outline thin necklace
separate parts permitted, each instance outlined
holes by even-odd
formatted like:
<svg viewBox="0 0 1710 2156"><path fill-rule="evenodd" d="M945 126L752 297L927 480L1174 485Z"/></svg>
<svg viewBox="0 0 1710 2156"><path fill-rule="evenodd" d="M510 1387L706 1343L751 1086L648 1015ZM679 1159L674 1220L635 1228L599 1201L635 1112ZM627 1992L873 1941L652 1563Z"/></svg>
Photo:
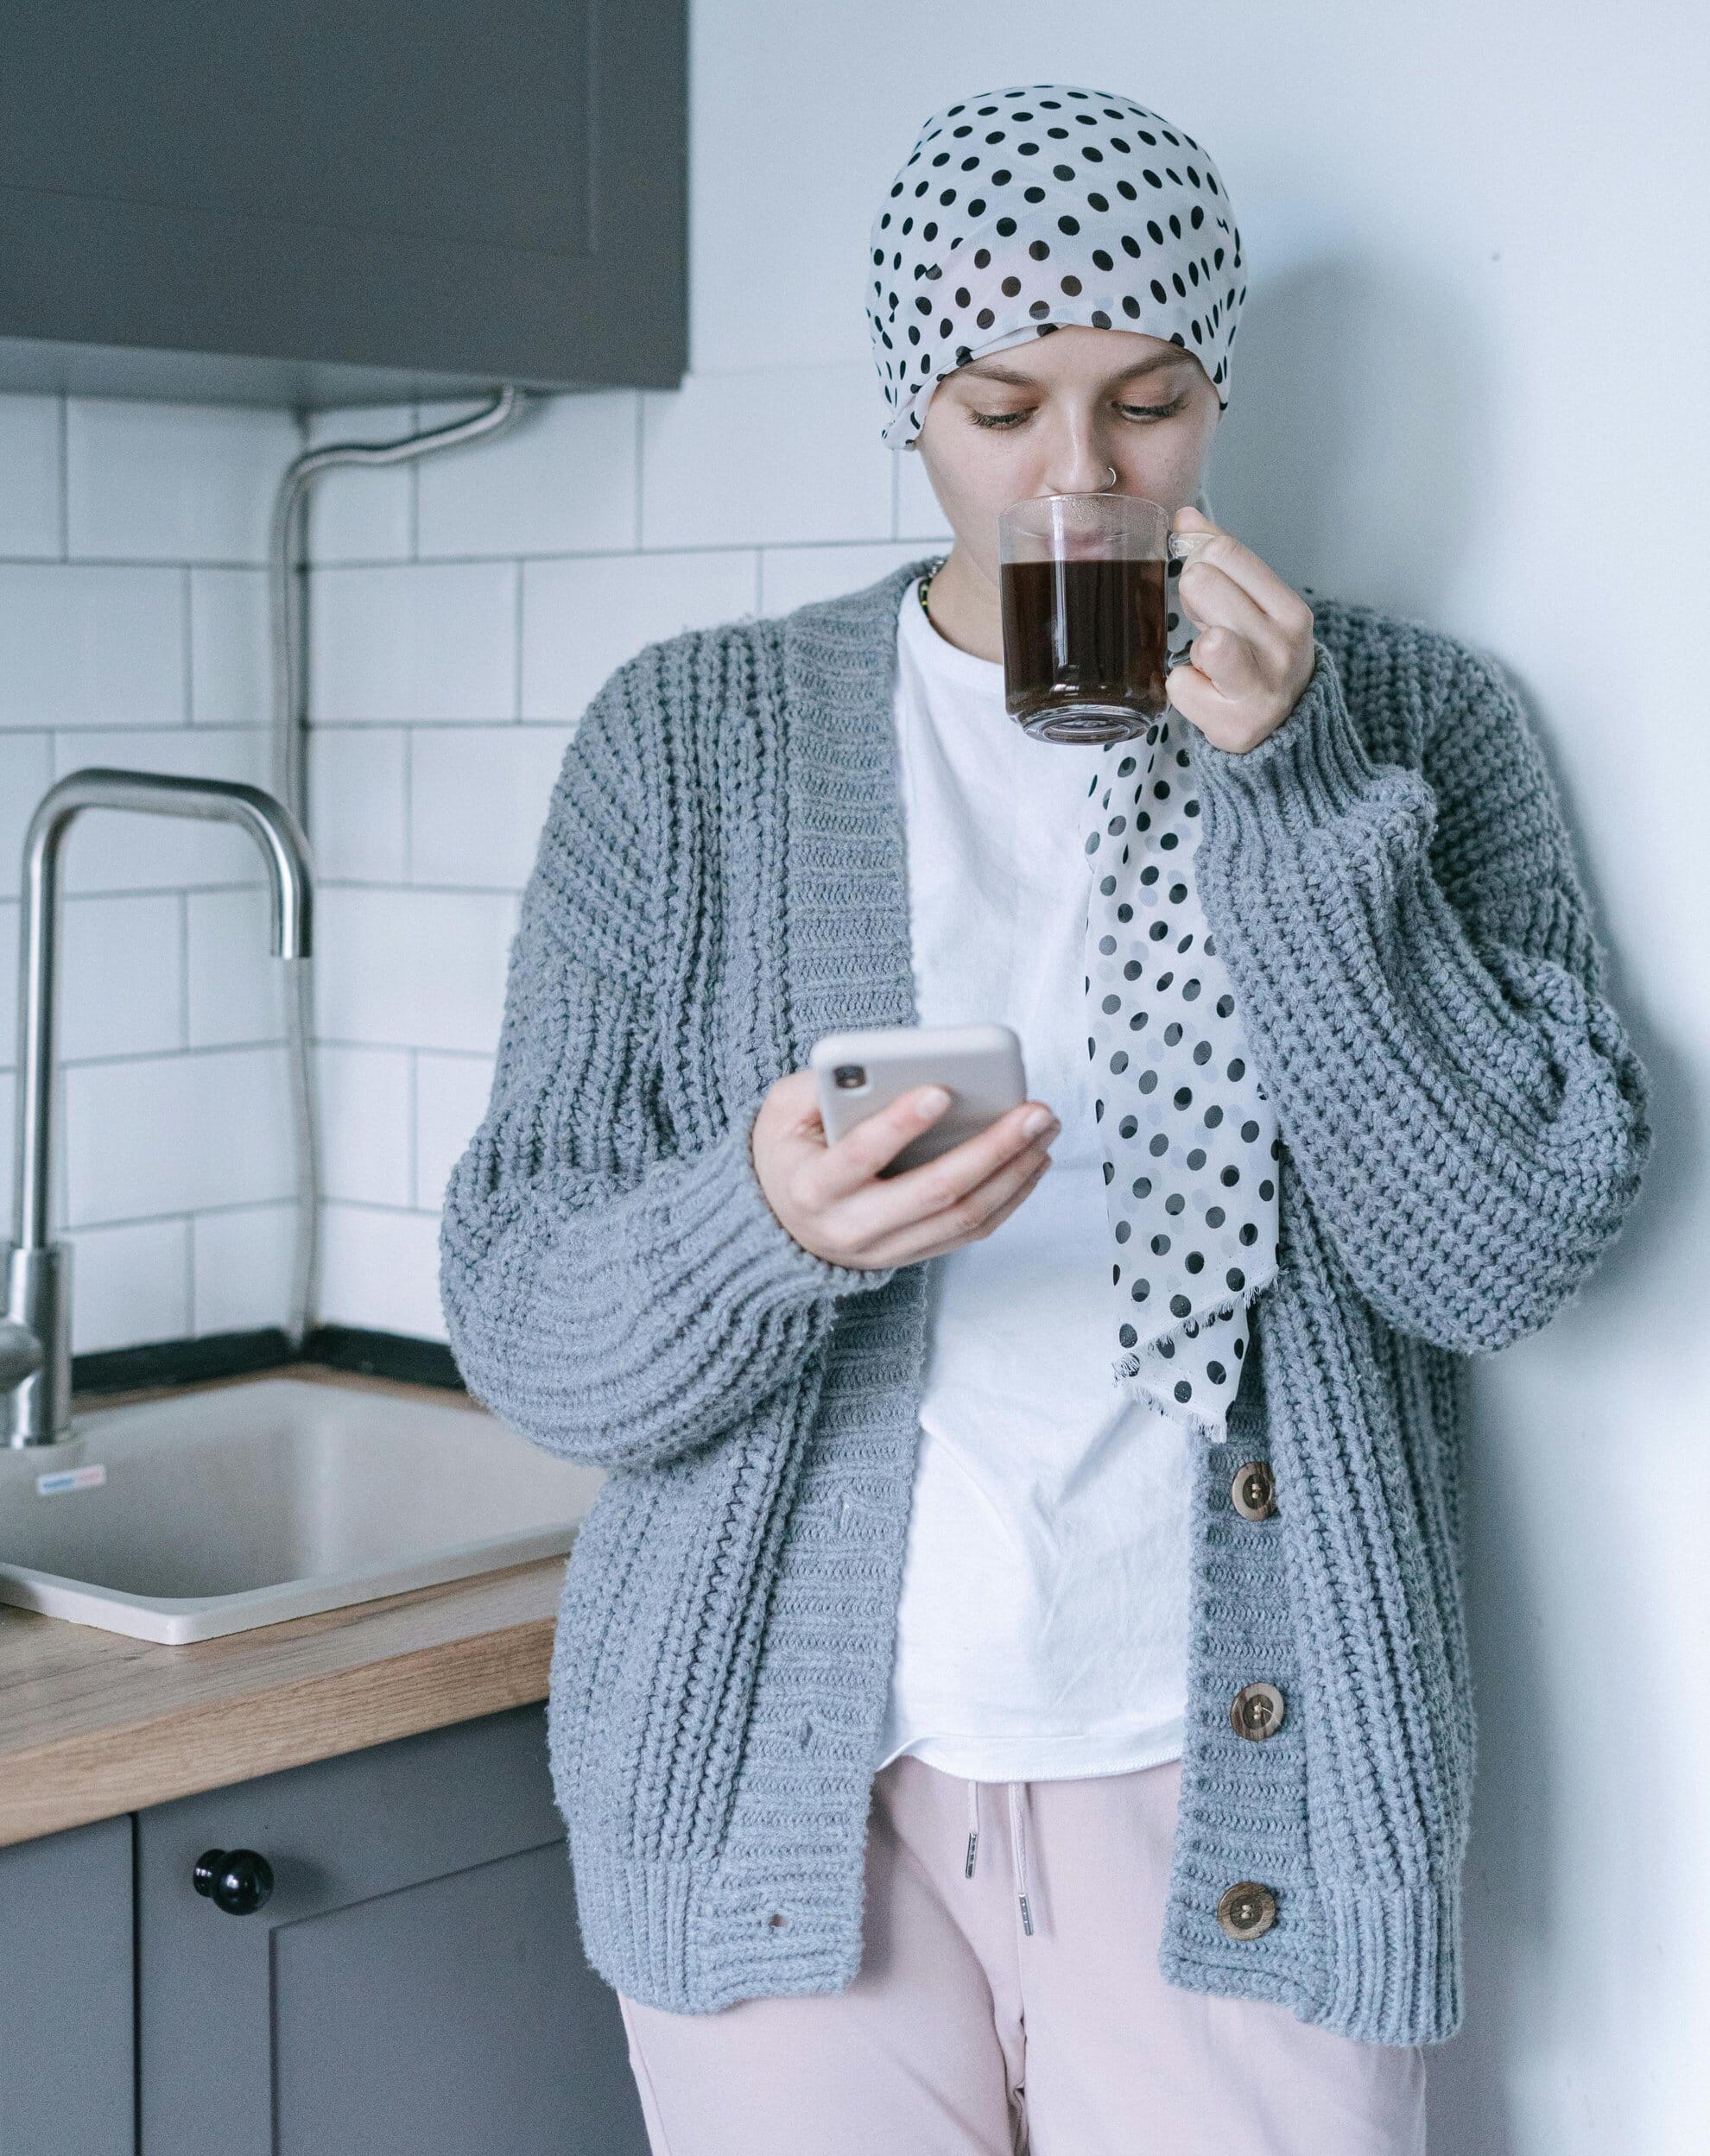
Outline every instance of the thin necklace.
<svg viewBox="0 0 1710 2156"><path fill-rule="evenodd" d="M927 597L934 578L947 560L947 556L939 558L919 581L917 587L922 610L930 623L931 617Z"/></svg>

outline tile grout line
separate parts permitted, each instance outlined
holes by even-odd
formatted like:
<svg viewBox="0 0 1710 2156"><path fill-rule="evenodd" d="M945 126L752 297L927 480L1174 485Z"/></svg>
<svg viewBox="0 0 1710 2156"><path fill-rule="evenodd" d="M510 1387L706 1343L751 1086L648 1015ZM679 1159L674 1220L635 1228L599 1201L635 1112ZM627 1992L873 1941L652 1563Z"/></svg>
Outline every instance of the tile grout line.
<svg viewBox="0 0 1710 2156"><path fill-rule="evenodd" d="M520 724L523 719L524 586L524 560L519 556L512 562L513 578L512 723Z"/></svg>
<svg viewBox="0 0 1710 2156"><path fill-rule="evenodd" d="M69 564L69 478L68 396L63 392L58 396L58 519L60 562Z"/></svg>
<svg viewBox="0 0 1710 2156"><path fill-rule="evenodd" d="M191 893L187 888L175 892L178 901L180 974L180 1046L187 1052L192 1047L190 1014L191 983L190 929L189 914Z"/></svg>
<svg viewBox="0 0 1710 2156"><path fill-rule="evenodd" d="M634 544L631 552L637 553L644 551L643 505L645 460L645 391L636 391L635 398L634 439L633 512L632 525Z"/></svg>
<svg viewBox="0 0 1710 2156"><path fill-rule="evenodd" d="M194 724L195 701L193 648L193 572L187 563L181 568L181 630L183 676L181 725Z"/></svg>
<svg viewBox="0 0 1710 2156"><path fill-rule="evenodd" d="M406 1183L410 1209L417 1209L419 1201L418 1164L419 1149L418 1052L412 1048L407 1058L406 1097L406 1141L407 1144Z"/></svg>

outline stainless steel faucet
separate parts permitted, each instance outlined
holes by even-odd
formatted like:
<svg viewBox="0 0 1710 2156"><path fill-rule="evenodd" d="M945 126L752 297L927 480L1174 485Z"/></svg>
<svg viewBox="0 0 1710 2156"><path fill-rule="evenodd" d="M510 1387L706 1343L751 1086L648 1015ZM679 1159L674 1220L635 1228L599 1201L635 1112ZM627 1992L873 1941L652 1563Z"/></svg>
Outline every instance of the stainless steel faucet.
<svg viewBox="0 0 1710 2156"><path fill-rule="evenodd" d="M6 1265L6 1307L0 1319L0 1434L10 1447L54 1445L71 1438L71 1244L48 1241L60 854L70 824L81 809L98 807L231 821L248 830L263 852L270 881L273 955L303 959L311 954L312 882L309 846L299 819L271 794L243 782L89 766L60 779L41 799L26 833L21 948L14 1228Z"/></svg>

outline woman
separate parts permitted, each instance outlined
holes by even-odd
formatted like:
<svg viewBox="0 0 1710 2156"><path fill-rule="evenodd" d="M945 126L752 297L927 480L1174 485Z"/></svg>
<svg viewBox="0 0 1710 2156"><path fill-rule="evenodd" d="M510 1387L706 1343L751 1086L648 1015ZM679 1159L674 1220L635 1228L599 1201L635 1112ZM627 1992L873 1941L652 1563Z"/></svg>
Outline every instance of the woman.
<svg viewBox="0 0 1710 2156"><path fill-rule="evenodd" d="M549 1744L590 1958L619 1989L654 2148L680 2156L790 2152L1209 2151L1381 2156L1423 2147L1423 2051L1460 2022L1459 1895L1474 1752L1457 1550L1457 1365L1541 1327L1576 1294L1634 1199L1649 1142L1645 1075L1602 990L1602 960L1549 780L1515 697L1492 663L1448 637L1361 606L1305 600L1193 502L1228 385L1246 268L1221 179L1194 140L1125 98L1036 85L969 98L929 120L874 223L868 306L895 446L920 453L956 537L947 557L784 617L671 638L620 668L589 709L560 773L514 947L492 1101L446 1192L441 1280L451 1341L472 1393L549 1450L612 1470L567 1568L551 1676ZM1022 496L1105 489L1155 498L1209 541L1178 579L1168 716L1143 739L1096 748L1032 741L1003 710L996 516ZM890 1179L876 1173L945 1103L924 1087L827 1146L805 1060L832 1027L972 1019L1014 1024L1037 1097L933 1164Z"/></svg>

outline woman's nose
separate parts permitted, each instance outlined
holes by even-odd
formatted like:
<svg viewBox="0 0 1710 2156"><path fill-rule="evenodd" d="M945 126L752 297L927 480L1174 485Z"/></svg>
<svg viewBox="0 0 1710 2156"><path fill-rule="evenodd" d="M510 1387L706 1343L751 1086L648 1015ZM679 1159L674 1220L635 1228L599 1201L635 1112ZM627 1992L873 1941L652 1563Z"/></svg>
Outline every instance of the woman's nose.
<svg viewBox="0 0 1710 2156"><path fill-rule="evenodd" d="M1057 493L1093 493L1115 489L1119 479L1115 465L1089 440L1067 444L1047 462L1044 491Z"/></svg>

